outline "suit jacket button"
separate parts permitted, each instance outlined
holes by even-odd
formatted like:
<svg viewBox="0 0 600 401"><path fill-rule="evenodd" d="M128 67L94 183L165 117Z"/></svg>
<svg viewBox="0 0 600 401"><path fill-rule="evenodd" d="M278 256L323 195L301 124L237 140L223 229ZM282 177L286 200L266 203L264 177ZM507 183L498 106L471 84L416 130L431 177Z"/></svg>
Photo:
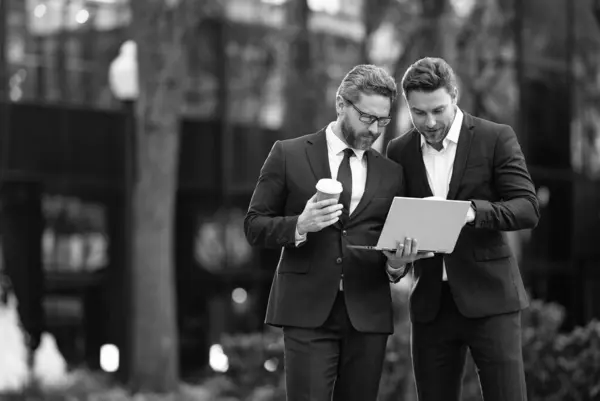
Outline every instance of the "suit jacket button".
<svg viewBox="0 0 600 401"><path fill-rule="evenodd" d="M341 264L342 262L342 258L340 257L339 256L336 260L336 262L337 264Z"/></svg>
<svg viewBox="0 0 600 401"><path fill-rule="evenodd" d="M343 230L342 233L343 236L347 236L348 234L346 230Z"/></svg>

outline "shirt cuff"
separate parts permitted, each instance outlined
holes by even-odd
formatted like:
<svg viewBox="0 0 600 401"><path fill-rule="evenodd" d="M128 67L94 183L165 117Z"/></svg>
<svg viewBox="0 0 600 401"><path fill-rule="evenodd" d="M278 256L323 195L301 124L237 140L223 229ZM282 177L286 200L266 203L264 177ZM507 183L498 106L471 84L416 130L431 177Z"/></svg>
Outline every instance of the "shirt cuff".
<svg viewBox="0 0 600 401"><path fill-rule="evenodd" d="M470 206L468 212L468 216L474 220L475 218L475 212L472 206Z"/></svg>
<svg viewBox="0 0 600 401"><path fill-rule="evenodd" d="M409 269L408 265L404 265L403 267L395 269L390 266L390 265L386 263L386 272L388 276L388 278L390 282L395 284L399 282L407 273Z"/></svg>
<svg viewBox="0 0 600 401"><path fill-rule="evenodd" d="M298 229L296 225L295 234L295 246L297 247L306 241L307 237L306 233L302 235L298 232Z"/></svg>
<svg viewBox="0 0 600 401"><path fill-rule="evenodd" d="M467 218L470 222L466 224L473 225L474 225L476 216L476 207L474 203L472 201L471 204L469 208L467 214Z"/></svg>

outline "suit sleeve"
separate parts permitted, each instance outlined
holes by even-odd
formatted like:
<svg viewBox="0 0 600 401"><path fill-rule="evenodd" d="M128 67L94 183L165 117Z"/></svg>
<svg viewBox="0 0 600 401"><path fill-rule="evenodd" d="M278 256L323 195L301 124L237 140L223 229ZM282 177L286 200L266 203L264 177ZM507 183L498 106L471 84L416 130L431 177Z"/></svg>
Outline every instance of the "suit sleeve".
<svg viewBox="0 0 600 401"><path fill-rule="evenodd" d="M298 216L285 216L284 214L287 197L285 153L282 142L277 141L271 150L260 172L259 178L251 199L249 208L244 221L244 229L247 240L251 245L269 248L277 248L295 246L295 233Z"/></svg>
<svg viewBox="0 0 600 401"><path fill-rule="evenodd" d="M476 228L486 228L504 231L509 231L534 228L539 220L539 206L533 183L526 166L525 159L515 133L509 126L505 126L498 134L495 145L493 163L493 184L501 199L497 202L491 202L484 200L472 200L476 210L476 215L474 223Z"/></svg>

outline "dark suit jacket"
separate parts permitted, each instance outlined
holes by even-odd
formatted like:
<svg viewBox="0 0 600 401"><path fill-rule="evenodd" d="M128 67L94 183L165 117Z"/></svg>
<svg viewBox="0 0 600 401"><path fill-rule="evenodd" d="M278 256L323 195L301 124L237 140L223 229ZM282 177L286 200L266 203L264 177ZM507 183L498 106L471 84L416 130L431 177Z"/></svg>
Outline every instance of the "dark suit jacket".
<svg viewBox="0 0 600 401"><path fill-rule="evenodd" d="M464 225L453 252L446 256L438 255L415 263L414 276L416 280L410 298L410 312L413 321L426 322L433 320L438 312L442 278L442 257L446 265L448 281L458 308L464 316L475 318L517 311L529 305L517 262L502 232L536 227L539 217L539 209L535 190L516 136L510 126L493 123L464 113L447 199L456 200L472 200L476 209L476 217L473 225ZM391 141L387 150L387 156L403 166L405 177L405 188L407 196L420 198L432 196L422 155L419 131L413 129L404 135Z"/></svg>
<svg viewBox="0 0 600 401"><path fill-rule="evenodd" d="M373 150L365 152L367 159L367 178L364 196L343 228L339 222L316 233L308 233L306 242L295 248L295 232L297 220L309 198L314 194L317 181L322 178L331 178L324 128L318 133L275 143L262 168L245 220L245 233L250 244L270 248L282 248L281 256L274 278L267 308L266 323L277 326L290 326L314 328L323 324L329 315L338 291L340 278L343 272L345 302L351 322L356 329L363 332L389 333L393 331L389 280L385 270L386 257L380 252L348 249L347 244L376 245L393 197L402 194L403 175L400 167Z"/></svg>

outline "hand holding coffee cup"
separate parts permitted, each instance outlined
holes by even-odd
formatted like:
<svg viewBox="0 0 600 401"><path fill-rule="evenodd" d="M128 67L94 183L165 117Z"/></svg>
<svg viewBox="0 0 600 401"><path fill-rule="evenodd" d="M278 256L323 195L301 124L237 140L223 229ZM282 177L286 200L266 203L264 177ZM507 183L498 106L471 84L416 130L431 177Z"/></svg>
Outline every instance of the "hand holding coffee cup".
<svg viewBox="0 0 600 401"><path fill-rule="evenodd" d="M297 227L299 234L303 235L309 232L317 232L337 222L342 212L343 205L338 202L342 189L342 184L335 180L329 179L321 179L316 186L317 192L308 201L302 213L298 218Z"/></svg>
<svg viewBox="0 0 600 401"><path fill-rule="evenodd" d="M338 202L343 189L342 185L339 181L332 179L325 179L321 179L317 182L316 186L317 194L316 202L327 199L336 199Z"/></svg>

